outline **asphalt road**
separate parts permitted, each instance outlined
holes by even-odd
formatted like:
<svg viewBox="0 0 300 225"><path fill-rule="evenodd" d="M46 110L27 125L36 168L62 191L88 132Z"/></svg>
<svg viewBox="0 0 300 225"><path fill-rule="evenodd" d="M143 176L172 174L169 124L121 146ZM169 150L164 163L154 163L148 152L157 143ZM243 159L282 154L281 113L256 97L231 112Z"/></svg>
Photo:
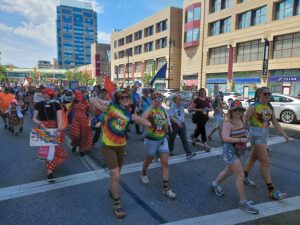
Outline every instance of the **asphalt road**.
<svg viewBox="0 0 300 225"><path fill-rule="evenodd" d="M150 185L145 186L140 181L141 163L145 155L140 136L135 134L133 125L129 134L126 160L122 176L121 188L123 204L128 216L121 220L116 219L112 213L112 203L107 193L109 182L109 175L100 152L100 142L89 155L81 157L76 153L71 153L68 137L64 148L69 152L69 159L54 172L58 178L54 184L49 184L45 179L46 175L44 162L36 160L36 148L29 147L29 130L33 126L28 117L25 122L25 131L17 138L1 128L0 133L1 146L0 169L0 225L68 224L72 225L121 224L139 225L144 224L161 224L165 223L176 224L272 224L279 225L283 224L296 225L300 224L300 188L300 167L299 138L300 124L295 125L287 131L294 139L284 144L275 131L270 135L271 159L271 169L273 181L277 188L288 193L288 199L280 202L274 202L269 199L257 163L250 175L257 183L255 188L246 188L248 197L261 209L258 216L249 215L237 208L238 197L234 184L234 178L229 178L223 185L225 193L224 198L219 198L209 191L209 184L224 167L223 161L219 155L221 143L217 133L213 136L213 140L207 143L213 148L210 153L204 152L201 145L191 146L192 150L197 152L197 156L191 160L186 160L178 137L175 146L175 156L170 158L170 187L179 197L175 200L167 199L161 192L162 184L161 171L158 162L154 162L149 172ZM193 132L194 126L187 118L188 135ZM207 131L211 131L211 123L209 122ZM243 158L244 162L249 152Z"/></svg>

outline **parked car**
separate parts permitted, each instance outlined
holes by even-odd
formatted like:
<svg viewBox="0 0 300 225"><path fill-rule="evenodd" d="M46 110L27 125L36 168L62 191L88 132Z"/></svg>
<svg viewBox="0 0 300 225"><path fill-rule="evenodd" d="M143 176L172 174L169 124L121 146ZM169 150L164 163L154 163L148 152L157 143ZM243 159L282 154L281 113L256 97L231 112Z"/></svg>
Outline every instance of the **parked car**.
<svg viewBox="0 0 300 225"><path fill-rule="evenodd" d="M168 106L170 106L172 101L173 101L174 96L179 95L177 94L181 94L181 95L183 99L182 103L184 104L185 108L188 108L189 105L192 97L193 96L193 92L187 91L185 91L181 93L178 93L171 95L166 98L165 103Z"/></svg>
<svg viewBox="0 0 300 225"><path fill-rule="evenodd" d="M243 98L240 93L234 92L224 92L222 93L224 97L223 96L223 100L227 103L230 98L234 100L237 100L242 101L243 99Z"/></svg>
<svg viewBox="0 0 300 225"><path fill-rule="evenodd" d="M270 102L273 106L276 118L281 120L282 122L290 124L290 123L294 123L298 120L300 120L300 97L295 97L282 94L272 94L270 98ZM242 105L246 108L248 108L250 104L254 103L254 99L250 99L250 100L242 102Z"/></svg>
<svg viewBox="0 0 300 225"><path fill-rule="evenodd" d="M164 96L165 98L169 98L168 97L175 94L179 94L179 90L175 89L164 89L160 91Z"/></svg>

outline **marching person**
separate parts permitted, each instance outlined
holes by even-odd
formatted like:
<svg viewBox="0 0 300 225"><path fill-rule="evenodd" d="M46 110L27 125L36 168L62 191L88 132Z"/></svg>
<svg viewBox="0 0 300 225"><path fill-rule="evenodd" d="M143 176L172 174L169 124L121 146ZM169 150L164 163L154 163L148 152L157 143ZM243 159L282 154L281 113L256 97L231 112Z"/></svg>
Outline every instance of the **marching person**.
<svg viewBox="0 0 300 225"><path fill-rule="evenodd" d="M250 186L254 186L256 184L248 178L249 171L251 170L257 159L260 163L261 173L263 177L265 183L268 189L268 194L271 199L278 200L285 198L287 194L276 190L272 182L270 172L270 160L267 148L267 141L270 123L272 122L273 126L280 132L287 142L289 141L289 138L278 122L275 115L273 108L269 101L271 94L269 87L263 87L258 89L255 93L255 103L249 106L245 114L244 119L246 124L250 120L250 139L252 147L251 153L249 157L244 171L246 179L244 183Z"/></svg>
<svg viewBox="0 0 300 225"><path fill-rule="evenodd" d="M214 110L213 121L213 129L209 135L208 134L208 139L211 140L212 140L212 136L214 133L214 132L218 130L219 131L219 135L222 141L222 128L224 119L223 104L223 100L220 95L216 95L215 98L214 102L213 102L212 106Z"/></svg>
<svg viewBox="0 0 300 225"><path fill-rule="evenodd" d="M60 104L56 101L51 100L54 96L54 91L49 88L44 88L42 91L43 96L42 96L44 100L36 104L32 121L42 129L51 128L55 128L59 130L58 135L61 136L61 142L63 142L62 119L61 112L61 108ZM47 174L47 178L49 182L54 181L54 176L53 172L55 168L66 160L68 156L67 154L61 146L55 146L54 160L50 161L46 161Z"/></svg>
<svg viewBox="0 0 300 225"><path fill-rule="evenodd" d="M89 125L89 121L88 116L91 110L89 102L85 99L84 100L84 96L82 92L78 90L76 90L74 96L75 94L75 99L71 107L71 110L73 110L74 114L72 121L71 130L70 129L72 152L76 152L76 148L79 147L80 155L80 156L84 156L86 151L87 152L92 149L93 143L93 134L92 129Z"/></svg>
<svg viewBox="0 0 300 225"><path fill-rule="evenodd" d="M4 122L4 128L7 129L8 127L8 109L10 105L10 102L16 97L13 94L9 93L10 91L9 87L5 87L3 92L0 93L0 106L1 116Z"/></svg>
<svg viewBox="0 0 300 225"><path fill-rule="evenodd" d="M128 90L121 89L116 92L114 97L114 101L110 102L103 100L95 98L90 98L91 104L103 112L101 121L102 125L102 147L101 151L105 160L106 164L108 168L111 172L111 181L109 191L109 196L113 199L114 203L113 211L117 218L121 218L125 217L126 213L121 204L120 193L120 177L121 171L124 161L125 152L125 148L127 143L126 137L129 124L131 120L144 126L150 126L150 123L146 120L139 117L135 114L131 115L130 102L130 94Z"/></svg>
<svg viewBox="0 0 300 225"><path fill-rule="evenodd" d="M172 156L173 154L175 138L176 138L177 134L179 134L184 150L186 154L186 158L188 159L193 157L197 155L190 150L190 148L188 144L186 133L185 117L184 110L184 106L182 103L182 97L181 95L177 95L173 97L173 102L172 102L169 110L169 114L171 122L171 124L173 132L170 133L169 143L169 147L170 155Z"/></svg>
<svg viewBox="0 0 300 225"><path fill-rule="evenodd" d="M206 95L206 90L203 88L201 88L198 93L198 96L193 102L192 110L196 112L193 116L193 122L196 123L196 128L193 135L192 134L193 141L192 139L192 144L195 145L198 137L201 133L201 138L204 145L204 148L206 152L210 151L208 145L207 146L206 127L206 123L207 123L209 119L209 115L208 114L212 109L211 102L210 104L209 100Z"/></svg>
<svg viewBox="0 0 300 225"><path fill-rule="evenodd" d="M240 156L244 154L246 149L247 137L247 131L243 122L243 114L245 110L239 102L233 102L230 107L225 121L223 127L222 138L224 142L222 151L224 162L225 160L226 165L225 169L217 176L216 180L211 183L211 189L218 197L225 196L220 185L223 182L231 175L235 175L236 178L235 183L237 191L239 195L240 200L238 206L243 210L251 214L257 214L258 210L252 206L252 201L247 200L245 192L244 183L244 177L243 168L240 160Z"/></svg>
<svg viewBox="0 0 300 225"><path fill-rule="evenodd" d="M168 145L167 136L169 131L167 114L165 110L162 106L163 96L161 93L154 93L152 96L153 101L146 111L142 114L142 118L149 120L152 125L147 129L146 138L144 142L144 148L146 152L147 156L143 163L143 167L141 176L141 180L143 184L149 184L150 182L147 173L148 168L154 158L155 158L157 151L160 155L160 160L162 169L163 195L169 198L174 199L178 196L169 188L169 167L168 163L169 157L169 149Z"/></svg>
<svg viewBox="0 0 300 225"><path fill-rule="evenodd" d="M141 114L146 111L149 106L151 105L152 99L150 95L149 96L150 92L150 89L145 87L145 88L142 89L142 95L140 99L139 100L139 104L140 114ZM142 138L144 141L144 139L146 135L147 130L144 126L143 131Z"/></svg>

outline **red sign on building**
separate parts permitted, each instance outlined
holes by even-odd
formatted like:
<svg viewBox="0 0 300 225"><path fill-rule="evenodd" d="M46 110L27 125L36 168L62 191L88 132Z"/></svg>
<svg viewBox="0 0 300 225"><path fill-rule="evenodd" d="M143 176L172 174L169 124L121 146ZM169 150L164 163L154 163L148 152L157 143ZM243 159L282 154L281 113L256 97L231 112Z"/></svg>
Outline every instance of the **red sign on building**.
<svg viewBox="0 0 300 225"><path fill-rule="evenodd" d="M95 60L95 76L98 77L100 76L100 54L95 54L95 58L94 56Z"/></svg>

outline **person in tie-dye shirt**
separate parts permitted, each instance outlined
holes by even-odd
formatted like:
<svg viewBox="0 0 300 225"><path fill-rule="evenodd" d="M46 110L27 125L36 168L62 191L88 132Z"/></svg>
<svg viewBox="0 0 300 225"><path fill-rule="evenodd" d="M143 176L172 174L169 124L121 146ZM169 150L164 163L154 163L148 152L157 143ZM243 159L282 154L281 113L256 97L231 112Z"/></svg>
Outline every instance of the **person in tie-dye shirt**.
<svg viewBox="0 0 300 225"><path fill-rule="evenodd" d="M153 101L146 111L143 113L142 118L150 120L151 126L147 128L146 138L144 144L144 148L147 152L147 156L143 163L143 168L141 176L141 180L143 184L148 184L150 183L149 179L147 175L147 170L152 161L155 158L157 151L160 155L160 160L162 169L163 185L163 194L169 198L174 199L178 196L169 188L169 170L168 166L169 152L168 142L167 138L168 134L168 116L166 110L162 107L163 95L159 93L153 93L152 96Z"/></svg>
<svg viewBox="0 0 300 225"><path fill-rule="evenodd" d="M271 199L278 200L285 198L286 194L276 190L272 182L269 168L270 166L270 159L268 154L267 147L268 130L272 121L273 126L281 133L287 142L289 141L289 138L285 132L280 125L275 116L273 108L269 101L271 94L269 87L262 87L257 90L255 94L255 103L249 106L245 114L244 119L245 123L250 121L250 139L252 146L252 150L244 170L245 178L245 183L250 186L254 186L256 184L248 178L248 174L254 165L257 159L260 163L261 173L268 189L268 194Z"/></svg>
<svg viewBox="0 0 300 225"><path fill-rule="evenodd" d="M121 205L120 196L120 179L121 169L124 162L125 149L126 143L126 136L129 124L132 119L135 122L144 126L150 126L151 124L146 120L139 117L135 114L131 115L130 102L130 95L129 91L125 90L120 90L115 93L113 102L103 100L96 98L90 98L90 103L103 112L101 121L103 134L102 135L102 144L103 148L101 150L107 166L111 171L111 182L109 191L109 195L113 198L114 202L114 206L113 211L118 218L122 218L126 215L124 210Z"/></svg>

